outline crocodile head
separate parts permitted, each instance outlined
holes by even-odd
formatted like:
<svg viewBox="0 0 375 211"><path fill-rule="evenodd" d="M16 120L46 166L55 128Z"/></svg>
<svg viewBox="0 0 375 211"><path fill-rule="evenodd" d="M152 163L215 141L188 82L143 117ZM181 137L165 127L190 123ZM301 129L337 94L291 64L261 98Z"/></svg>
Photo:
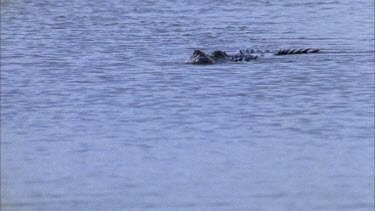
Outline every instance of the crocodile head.
<svg viewBox="0 0 375 211"><path fill-rule="evenodd" d="M190 58L192 64L213 64L215 63L213 59L208 55L203 52L204 51L198 50L194 50L192 56Z"/></svg>

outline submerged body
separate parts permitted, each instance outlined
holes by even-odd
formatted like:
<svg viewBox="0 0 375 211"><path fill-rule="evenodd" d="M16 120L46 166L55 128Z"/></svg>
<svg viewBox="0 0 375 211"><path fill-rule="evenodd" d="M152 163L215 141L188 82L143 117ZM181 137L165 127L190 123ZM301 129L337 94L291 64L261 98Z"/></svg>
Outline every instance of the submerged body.
<svg viewBox="0 0 375 211"><path fill-rule="evenodd" d="M218 50L211 53L212 54L207 54L200 50L194 50L189 62L187 63L196 64L214 64L220 62L230 61L231 62L248 61L255 60L264 55L264 53L271 53L270 51L266 51L264 52L260 51L256 51L252 49L251 50L247 49L249 50L240 50L240 52L234 55L230 55L223 51ZM304 49L289 49L283 50L283 49L275 51L273 54L277 56L279 55L298 54L317 53L321 50L319 49L315 49L308 48ZM255 53L260 53L260 55L256 55Z"/></svg>

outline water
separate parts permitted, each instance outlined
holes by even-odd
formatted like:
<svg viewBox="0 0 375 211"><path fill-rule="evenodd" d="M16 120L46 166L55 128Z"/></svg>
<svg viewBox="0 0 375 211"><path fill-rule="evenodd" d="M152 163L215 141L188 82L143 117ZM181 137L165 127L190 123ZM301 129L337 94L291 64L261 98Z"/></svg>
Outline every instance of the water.
<svg viewBox="0 0 375 211"><path fill-rule="evenodd" d="M265 1L179 1L172 3L168 1L55 1L1 0L1 208L7 210L373 210L374 204L374 2L369 0L359 1L319 1L315 0L275 2ZM257 61L203 66L184 64L195 48L206 51L223 50L233 54L244 48L267 49L321 47L321 54L295 55L263 58Z"/></svg>

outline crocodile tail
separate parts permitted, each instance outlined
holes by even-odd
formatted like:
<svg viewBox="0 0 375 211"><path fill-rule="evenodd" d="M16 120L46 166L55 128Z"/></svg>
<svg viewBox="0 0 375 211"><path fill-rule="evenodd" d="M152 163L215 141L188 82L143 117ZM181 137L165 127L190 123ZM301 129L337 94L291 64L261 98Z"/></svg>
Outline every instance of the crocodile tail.
<svg viewBox="0 0 375 211"><path fill-rule="evenodd" d="M309 48L302 50L301 53L309 53L307 52L311 49Z"/></svg>
<svg viewBox="0 0 375 211"><path fill-rule="evenodd" d="M302 53L304 49L300 49L296 51L295 54L302 54Z"/></svg>
<svg viewBox="0 0 375 211"><path fill-rule="evenodd" d="M276 55L281 55L298 54L302 54L313 53L317 53L321 50L319 49L304 48L300 49L281 49L276 51L275 54Z"/></svg>
<svg viewBox="0 0 375 211"><path fill-rule="evenodd" d="M320 52L320 49L310 49L310 52L308 53L316 53Z"/></svg>
<svg viewBox="0 0 375 211"><path fill-rule="evenodd" d="M289 50L281 49L279 51L278 49L275 53L275 55L286 55L286 52Z"/></svg>

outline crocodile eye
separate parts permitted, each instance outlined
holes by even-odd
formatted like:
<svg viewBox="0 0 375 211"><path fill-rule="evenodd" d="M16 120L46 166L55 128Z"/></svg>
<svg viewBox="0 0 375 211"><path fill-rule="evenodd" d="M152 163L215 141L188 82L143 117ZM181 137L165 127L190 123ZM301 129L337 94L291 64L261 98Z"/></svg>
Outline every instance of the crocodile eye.
<svg viewBox="0 0 375 211"><path fill-rule="evenodd" d="M203 51L199 50L194 50L193 53L193 55L204 55L205 53Z"/></svg>

